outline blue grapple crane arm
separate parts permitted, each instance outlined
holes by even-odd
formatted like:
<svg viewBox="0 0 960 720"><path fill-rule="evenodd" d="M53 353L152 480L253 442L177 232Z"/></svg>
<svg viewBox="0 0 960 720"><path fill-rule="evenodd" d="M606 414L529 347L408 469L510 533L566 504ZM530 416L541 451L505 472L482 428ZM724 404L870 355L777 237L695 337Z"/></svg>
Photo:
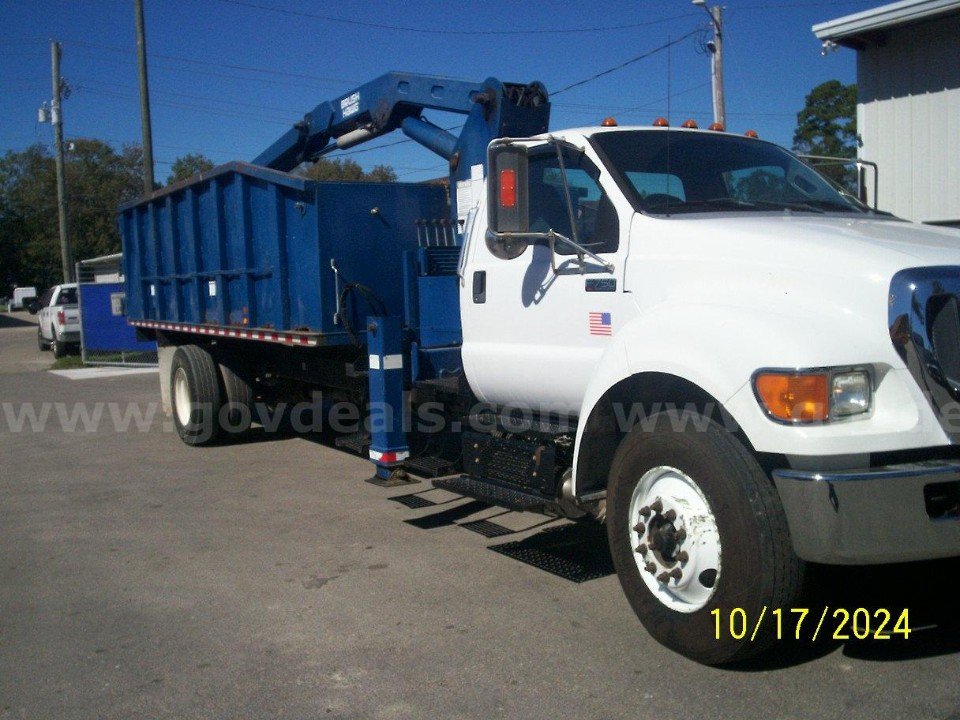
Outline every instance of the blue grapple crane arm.
<svg viewBox="0 0 960 720"><path fill-rule="evenodd" d="M392 72L375 79L339 97L319 104L291 129L252 161L256 164L284 171L291 171L303 162L314 162L323 155L336 149L346 149L399 129L412 139L449 161L454 210L456 181L471 179L471 168L479 164L485 168L487 146L492 139L504 136L524 137L547 132L550 107L546 88L539 81L528 84L504 83L494 78L478 83L437 76ZM468 116L458 136L425 120L421 115L427 109L461 114Z"/></svg>

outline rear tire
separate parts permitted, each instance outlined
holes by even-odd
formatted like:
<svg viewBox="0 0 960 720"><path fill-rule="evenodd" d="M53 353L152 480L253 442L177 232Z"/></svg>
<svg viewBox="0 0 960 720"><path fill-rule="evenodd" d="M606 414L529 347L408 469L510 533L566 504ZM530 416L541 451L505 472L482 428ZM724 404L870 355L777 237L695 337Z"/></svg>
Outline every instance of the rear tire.
<svg viewBox="0 0 960 720"><path fill-rule="evenodd" d="M789 608L802 591L803 563L794 555L782 506L772 482L744 446L717 423L699 416L681 429L673 429L669 415L651 416L652 430L632 429L621 442L612 463L607 492L607 528L612 556L624 592L643 625L658 642L683 655L706 664L726 664L768 652L776 638L762 630L774 626L771 620L751 642L752 623L744 639L734 640L730 631L730 611L739 608L746 613L747 623L758 621L765 607L768 621L774 608ZM712 612L719 609L719 621Z"/></svg>
<svg viewBox="0 0 960 720"><path fill-rule="evenodd" d="M252 421L253 403L254 394L252 386L246 379L249 375L245 368L232 363L229 367L221 361L218 365L224 395L225 405L221 412L222 426L223 431L230 435L240 435L249 429Z"/></svg>
<svg viewBox="0 0 960 720"><path fill-rule="evenodd" d="M53 339L51 340L50 347L53 353L54 358L59 359L65 357L67 353L67 344L56 338L56 332L54 329L53 335Z"/></svg>
<svg viewBox="0 0 960 720"><path fill-rule="evenodd" d="M208 446L216 443L222 435L222 429L219 420L220 411L223 404L217 365L208 351L196 345L185 345L177 348L171 364L170 387L174 424L181 441L192 446Z"/></svg>

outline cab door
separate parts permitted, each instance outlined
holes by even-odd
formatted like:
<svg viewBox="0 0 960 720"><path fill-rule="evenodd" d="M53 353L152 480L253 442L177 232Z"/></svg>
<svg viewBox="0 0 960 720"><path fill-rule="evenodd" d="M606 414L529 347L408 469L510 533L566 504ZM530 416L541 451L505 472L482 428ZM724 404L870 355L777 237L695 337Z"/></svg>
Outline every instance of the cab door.
<svg viewBox="0 0 960 720"><path fill-rule="evenodd" d="M551 230L576 240L612 266L612 272L588 257L581 263L574 249L557 241L552 249L544 238L504 244L489 234L486 208L481 205L470 236L461 291L464 369L471 388L483 401L505 406L521 406L537 414L558 413L575 416L599 359L634 307L622 290L633 210L588 146L582 150L562 145L562 163L553 142L528 147L523 171L511 179L518 183L513 200L528 214L530 232L544 233ZM495 184L494 199L510 201L511 188ZM564 175L570 201L564 188Z"/></svg>

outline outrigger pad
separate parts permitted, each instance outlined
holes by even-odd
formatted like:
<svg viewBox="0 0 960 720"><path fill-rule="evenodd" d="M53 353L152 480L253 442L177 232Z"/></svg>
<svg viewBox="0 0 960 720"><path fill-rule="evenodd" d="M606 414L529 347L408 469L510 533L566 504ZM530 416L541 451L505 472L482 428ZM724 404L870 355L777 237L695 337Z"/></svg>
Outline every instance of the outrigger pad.
<svg viewBox="0 0 960 720"><path fill-rule="evenodd" d="M376 474L366 481L377 486L388 488L420 483L419 479L412 478L402 467L392 468L378 468ZM384 473L385 477L381 477L381 473Z"/></svg>

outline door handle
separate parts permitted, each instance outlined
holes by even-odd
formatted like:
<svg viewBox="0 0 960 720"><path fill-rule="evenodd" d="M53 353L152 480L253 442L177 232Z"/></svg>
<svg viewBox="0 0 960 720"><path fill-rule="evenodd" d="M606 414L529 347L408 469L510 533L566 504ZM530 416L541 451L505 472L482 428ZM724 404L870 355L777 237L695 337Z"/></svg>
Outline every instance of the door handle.
<svg viewBox="0 0 960 720"><path fill-rule="evenodd" d="M486 297L486 271L475 271L473 274L473 302L476 304L481 304L485 303Z"/></svg>

